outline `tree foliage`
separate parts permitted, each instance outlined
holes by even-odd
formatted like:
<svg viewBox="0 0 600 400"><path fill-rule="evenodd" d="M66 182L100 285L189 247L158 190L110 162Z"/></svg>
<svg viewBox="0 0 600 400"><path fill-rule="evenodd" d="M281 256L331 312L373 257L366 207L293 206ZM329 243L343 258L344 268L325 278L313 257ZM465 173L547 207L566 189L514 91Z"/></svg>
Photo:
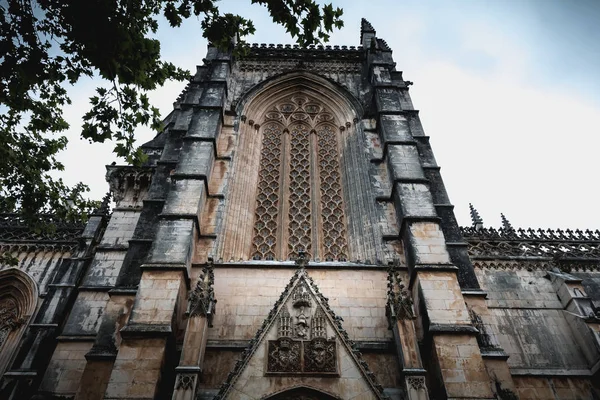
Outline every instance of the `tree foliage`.
<svg viewBox="0 0 600 400"><path fill-rule="evenodd" d="M33 218L39 212L53 212L65 216L84 212L96 204L83 198L88 189L83 183L69 188L62 180L53 178L50 173L64 168L55 156L68 144L62 133L69 127L61 109L72 102L66 88L83 77L100 77L104 82L90 99L91 107L85 115L81 136L92 142L114 141L114 153L134 164L143 163L144 155L134 146L136 129L144 125L160 130L161 119L158 111L149 101L148 92L162 85L168 80L186 80L190 73L161 58L160 42L154 36L163 17L173 27L179 27L184 20L193 17L200 18L203 36L210 42L222 48L230 46L232 37L242 37L255 31L252 21L238 15L220 12L215 0L6 0L0 3L0 212L21 212ZM332 29L342 27L342 10L329 5L319 6L314 0L250 0L254 4L266 6L274 22L283 25L302 47L327 40Z"/></svg>

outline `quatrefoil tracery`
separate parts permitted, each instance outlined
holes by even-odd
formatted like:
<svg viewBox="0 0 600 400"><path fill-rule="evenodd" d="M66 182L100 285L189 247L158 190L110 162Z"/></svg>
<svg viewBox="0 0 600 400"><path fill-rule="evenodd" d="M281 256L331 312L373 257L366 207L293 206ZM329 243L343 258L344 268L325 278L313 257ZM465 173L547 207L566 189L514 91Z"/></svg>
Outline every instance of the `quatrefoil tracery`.
<svg viewBox="0 0 600 400"><path fill-rule="evenodd" d="M333 114L326 108L318 103L310 100L306 97L302 96L294 96L276 105L265 114L265 122L272 121L277 121L286 124L297 122L302 122L307 124L314 129L317 124L324 122L333 122L334 118Z"/></svg>

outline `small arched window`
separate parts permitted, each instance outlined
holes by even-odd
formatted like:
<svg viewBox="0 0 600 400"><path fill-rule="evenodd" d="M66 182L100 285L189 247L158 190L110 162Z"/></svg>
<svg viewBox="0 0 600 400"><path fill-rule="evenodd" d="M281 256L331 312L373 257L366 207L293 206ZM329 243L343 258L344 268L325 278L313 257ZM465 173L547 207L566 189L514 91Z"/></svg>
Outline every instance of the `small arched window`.
<svg viewBox="0 0 600 400"><path fill-rule="evenodd" d="M297 259L300 253L305 253L310 258L326 261L346 261L348 257L346 221L340 164L340 147L339 132L345 128L337 125L332 112L315 98L303 94L288 97L276 103L265 113L261 129L262 139L252 247L252 258L258 260Z"/></svg>

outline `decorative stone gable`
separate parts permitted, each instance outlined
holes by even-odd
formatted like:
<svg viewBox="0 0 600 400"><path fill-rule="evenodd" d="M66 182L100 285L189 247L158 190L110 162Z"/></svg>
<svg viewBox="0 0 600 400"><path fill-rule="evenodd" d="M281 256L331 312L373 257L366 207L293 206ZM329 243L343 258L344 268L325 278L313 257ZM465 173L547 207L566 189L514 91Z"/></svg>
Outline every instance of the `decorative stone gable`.
<svg viewBox="0 0 600 400"><path fill-rule="evenodd" d="M244 352L218 393L216 399L260 399L272 396L278 397L283 393L290 393L302 386L314 391L330 392L333 387L340 391L333 394L340 398L348 398L359 395L366 399L378 399L385 398L382 387L375 382L375 377L342 326L342 318L336 316L334 312L329 306L327 298L322 294L304 268L307 260L302 252L298 261L299 268L288 284L249 346Z"/></svg>
<svg viewBox="0 0 600 400"><path fill-rule="evenodd" d="M337 357L336 342L333 331L329 329L324 310L313 298L305 281L301 281L294 290L287 303L283 305L278 318L278 339L268 341L267 360L267 373L272 374L300 373L323 374L337 374Z"/></svg>

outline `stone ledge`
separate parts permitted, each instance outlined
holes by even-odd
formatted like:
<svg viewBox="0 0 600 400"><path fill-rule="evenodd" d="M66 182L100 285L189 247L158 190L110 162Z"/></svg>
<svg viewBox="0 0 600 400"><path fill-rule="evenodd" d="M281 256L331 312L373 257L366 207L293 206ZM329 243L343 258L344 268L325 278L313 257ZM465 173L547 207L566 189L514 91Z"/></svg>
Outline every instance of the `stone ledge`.
<svg viewBox="0 0 600 400"><path fill-rule="evenodd" d="M510 368L511 375L516 376L565 376L588 377L592 377L592 371L588 369L567 369L525 368Z"/></svg>
<svg viewBox="0 0 600 400"><path fill-rule="evenodd" d="M481 354L483 358L488 359L493 359L506 360L510 357L509 356L503 349L497 348L499 349L480 349Z"/></svg>
<svg viewBox="0 0 600 400"><path fill-rule="evenodd" d="M430 270L439 271L457 271L460 269L451 263L440 263L438 264L415 264L413 268L414 271L432 271Z"/></svg>
<svg viewBox="0 0 600 400"><path fill-rule="evenodd" d="M34 378L38 376L38 372L37 371L29 370L11 370L4 373L3 377L17 379L29 379Z"/></svg>
<svg viewBox="0 0 600 400"><path fill-rule="evenodd" d="M214 262L214 267L231 268L248 268L253 269L259 267L268 268L291 269L296 270L298 267L294 261L278 261L256 260L247 260L249 261L235 262ZM346 262L310 262L306 265L306 269L330 269L334 270L343 269L359 270L363 269L368 270L387 270L390 266L382 264L370 264ZM194 263L191 267L203 267L205 263Z"/></svg>
<svg viewBox="0 0 600 400"><path fill-rule="evenodd" d="M401 372L405 375L411 376L418 375L426 375L427 373L428 372L424 369L420 368L404 368Z"/></svg>
<svg viewBox="0 0 600 400"><path fill-rule="evenodd" d="M81 335L59 335L56 339L57 341L62 342L85 342L94 341L96 337L96 334L83 334Z"/></svg>
<svg viewBox="0 0 600 400"><path fill-rule="evenodd" d="M109 295L126 295L135 296L137 293L138 288L113 288L108 291Z"/></svg>
<svg viewBox="0 0 600 400"><path fill-rule="evenodd" d="M93 352L91 351L84 355L87 361L111 361L115 360L117 356L117 352L111 352L107 351L105 352Z"/></svg>
<svg viewBox="0 0 600 400"><path fill-rule="evenodd" d="M198 366L178 366L174 369L176 373L192 373L201 374L202 372L202 368Z"/></svg>
<svg viewBox="0 0 600 400"><path fill-rule="evenodd" d="M79 291L106 292L107 292L113 289L114 286L110 285L111 286L107 286L87 285L83 285L78 288Z"/></svg>
<svg viewBox="0 0 600 400"><path fill-rule="evenodd" d="M133 323L129 324L120 330L121 336L124 338L137 338L160 337L164 337L168 336L172 334L172 330L171 325L157 324L141 324Z"/></svg>
<svg viewBox="0 0 600 400"><path fill-rule="evenodd" d="M436 334L440 333L453 334L476 334L480 332L472 325L454 324L447 324L431 323L428 330L431 333Z"/></svg>
<svg viewBox="0 0 600 400"><path fill-rule="evenodd" d="M463 296L480 297L484 298L484 300L488 296L487 292L483 291L484 290L471 289L469 290L462 290L461 292Z"/></svg>
<svg viewBox="0 0 600 400"><path fill-rule="evenodd" d="M129 246L124 244L116 245L101 244L96 247L97 252L112 252L127 251L129 247Z"/></svg>

